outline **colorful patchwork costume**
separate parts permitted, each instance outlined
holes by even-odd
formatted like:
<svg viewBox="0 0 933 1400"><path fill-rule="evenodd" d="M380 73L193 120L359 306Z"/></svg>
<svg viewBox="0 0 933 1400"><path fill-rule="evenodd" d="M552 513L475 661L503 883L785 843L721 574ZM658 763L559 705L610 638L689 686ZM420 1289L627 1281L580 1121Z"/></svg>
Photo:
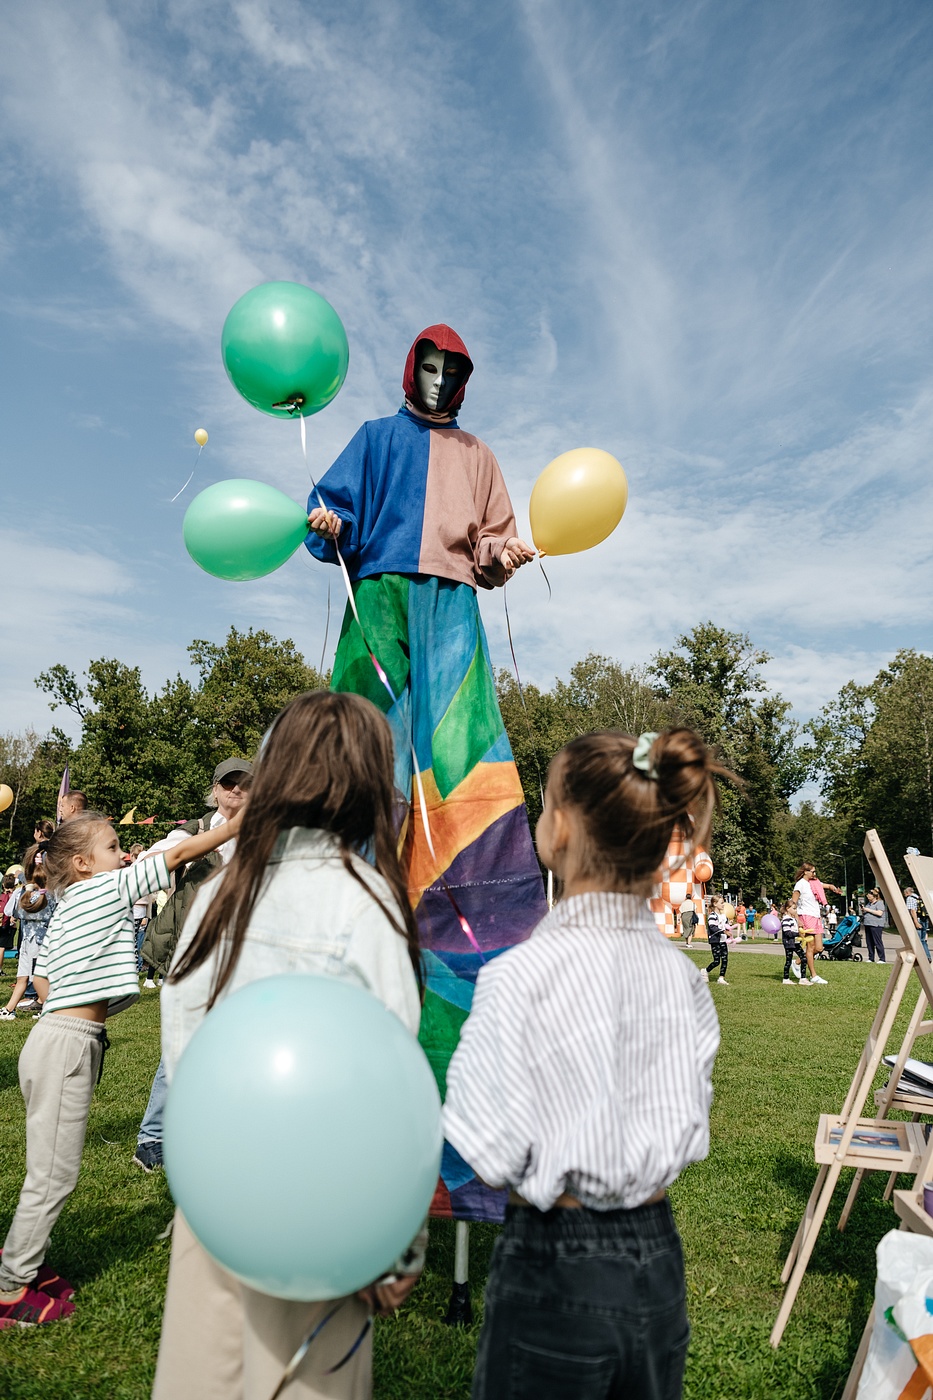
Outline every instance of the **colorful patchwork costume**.
<svg viewBox="0 0 933 1400"><path fill-rule="evenodd" d="M522 791L498 705L475 589L502 586L507 576L499 555L517 526L498 462L485 444L457 427L456 416L472 366L463 342L446 326L431 326L418 337L409 352L403 383L407 401L395 416L366 422L319 483L322 500L342 521L338 544L347 566L366 639L347 607L334 665L332 688L364 695L388 715L395 742L395 781L403 808L404 862L425 958L428 986L419 1034L444 1096L447 1066L468 1013L481 960L458 921L457 908L465 916L486 959L526 938L547 910L542 879L533 848ZM487 1189L447 1143L432 1213L467 1220L503 1220L506 1193ZM416 380L416 357L425 342L462 359L468 367L444 414L425 409ZM436 861L432 859L414 787L412 746L421 773ZM337 562L334 541L311 535L307 548L323 562ZM368 653L366 642L386 674L398 703L393 702ZM309 511L320 504L312 494Z"/></svg>

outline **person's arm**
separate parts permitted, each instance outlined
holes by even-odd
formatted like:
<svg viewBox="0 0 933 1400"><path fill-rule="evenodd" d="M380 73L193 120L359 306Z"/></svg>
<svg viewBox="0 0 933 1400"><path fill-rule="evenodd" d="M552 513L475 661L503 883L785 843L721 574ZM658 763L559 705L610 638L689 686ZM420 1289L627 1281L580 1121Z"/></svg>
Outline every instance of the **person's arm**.
<svg viewBox="0 0 933 1400"><path fill-rule="evenodd" d="M43 1005L48 998L50 985L48 979L34 972L32 977L32 981L40 1001Z"/></svg>
<svg viewBox="0 0 933 1400"><path fill-rule="evenodd" d="M366 490L369 474L368 468L369 440L365 424L358 431L321 480L317 489L311 493L308 502L310 535L305 543L310 553L325 563L337 563L335 542L338 538L341 552L345 559L353 559L360 551L361 493Z"/></svg>
<svg viewBox="0 0 933 1400"><path fill-rule="evenodd" d="M203 832L187 838L163 853L167 869L171 872L180 866L188 864L211 852L238 835L242 823L243 807L233 818Z"/></svg>
<svg viewBox="0 0 933 1400"><path fill-rule="evenodd" d="M517 526L513 508L501 470L491 451L485 466L489 472L484 499L477 502L480 518L475 547L476 565L485 587L503 586L518 568L535 557L535 550L517 536Z"/></svg>

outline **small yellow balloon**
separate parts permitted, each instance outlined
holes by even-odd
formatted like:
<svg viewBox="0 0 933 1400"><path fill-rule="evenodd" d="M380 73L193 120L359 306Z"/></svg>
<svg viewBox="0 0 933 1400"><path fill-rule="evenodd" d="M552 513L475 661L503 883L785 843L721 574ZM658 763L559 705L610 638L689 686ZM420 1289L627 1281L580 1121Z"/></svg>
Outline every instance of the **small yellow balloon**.
<svg viewBox="0 0 933 1400"><path fill-rule="evenodd" d="M0 812L4 811L10 807L14 800L14 793L10 786L6 784L0 784Z"/></svg>
<svg viewBox="0 0 933 1400"><path fill-rule="evenodd" d="M209 435L207 431L203 428L199 428L194 434L195 442L202 447L207 444Z"/></svg>
<svg viewBox="0 0 933 1400"><path fill-rule="evenodd" d="M731 904L726 904L723 911L727 919L732 920L735 916L735 906Z"/></svg>
<svg viewBox="0 0 933 1400"><path fill-rule="evenodd" d="M538 550L548 555L568 554L591 548L608 537L620 522L626 508L628 493L627 479L620 463L608 452L594 448L579 448L560 454L542 471L532 491L529 508L532 537Z"/></svg>

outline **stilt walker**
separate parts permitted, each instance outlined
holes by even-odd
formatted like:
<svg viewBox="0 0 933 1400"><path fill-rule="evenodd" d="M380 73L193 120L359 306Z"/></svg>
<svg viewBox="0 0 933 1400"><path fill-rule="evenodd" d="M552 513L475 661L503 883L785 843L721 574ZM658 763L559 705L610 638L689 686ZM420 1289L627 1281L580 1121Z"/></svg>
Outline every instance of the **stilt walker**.
<svg viewBox="0 0 933 1400"><path fill-rule="evenodd" d="M335 659L332 688L363 694L386 713L394 732L401 842L426 965L427 987L420 1037L444 1096L447 1066L469 1012L475 980L482 962L525 938L547 910L542 878L534 852L522 790L496 697L494 680L476 590L500 587L535 552L519 538L511 502L496 459L485 443L458 428L457 415L473 365L461 338L444 324L423 330L409 351L403 379L405 403L396 415L364 423L309 499L309 550L324 562L337 563L335 538L346 563L362 628L347 608ZM506 1194L486 1187L447 1143L431 1214L466 1221L502 1221ZM466 1295L466 1233L458 1229L458 1276Z"/></svg>

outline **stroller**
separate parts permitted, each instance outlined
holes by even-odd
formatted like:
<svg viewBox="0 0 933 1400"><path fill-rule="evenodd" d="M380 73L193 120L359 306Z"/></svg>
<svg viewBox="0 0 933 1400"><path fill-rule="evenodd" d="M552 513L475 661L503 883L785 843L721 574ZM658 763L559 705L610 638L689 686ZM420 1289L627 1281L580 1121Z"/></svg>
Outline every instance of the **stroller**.
<svg viewBox="0 0 933 1400"><path fill-rule="evenodd" d="M845 916L840 922L832 939L824 939L822 951L816 955L819 960L851 960L861 963L863 955L853 950L853 944L859 930L860 918L854 914Z"/></svg>

